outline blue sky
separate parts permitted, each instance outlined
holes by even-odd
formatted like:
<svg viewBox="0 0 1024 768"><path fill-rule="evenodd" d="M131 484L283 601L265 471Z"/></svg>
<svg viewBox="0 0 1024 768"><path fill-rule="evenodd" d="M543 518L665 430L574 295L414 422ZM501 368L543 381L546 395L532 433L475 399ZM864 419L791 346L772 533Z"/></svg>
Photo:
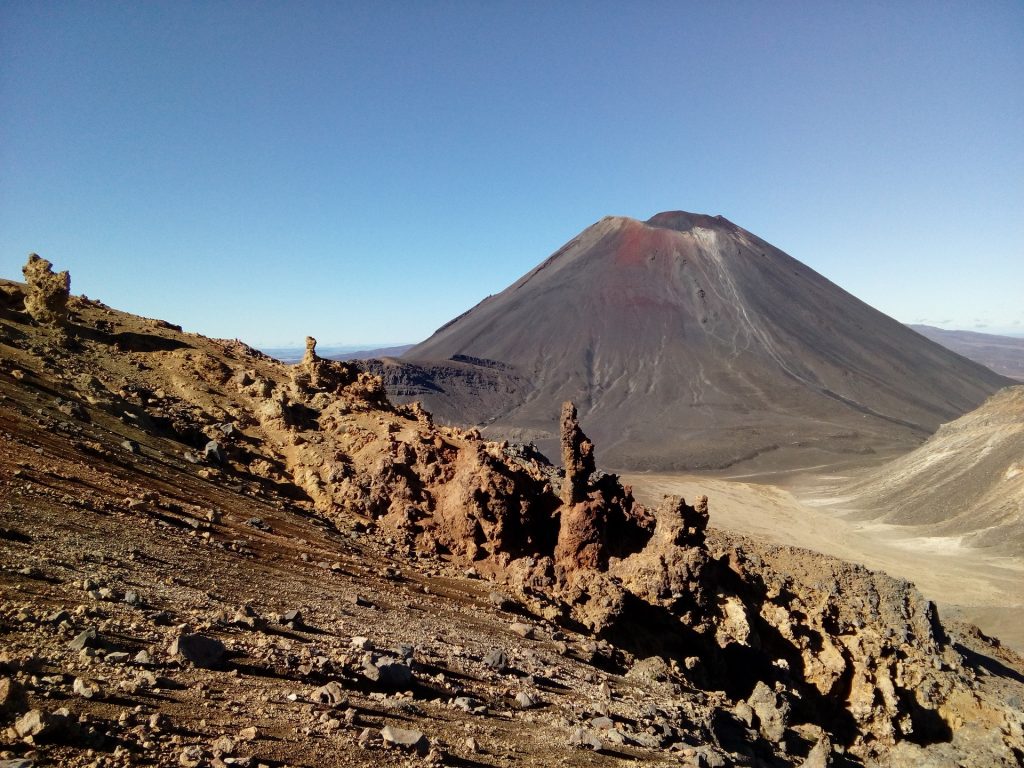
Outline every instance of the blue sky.
<svg viewBox="0 0 1024 768"><path fill-rule="evenodd" d="M1024 6L1019 2L602 3L494 2L5 2L0 3L0 277L18 278L27 252L34 250L72 273L73 289L119 308L182 323L186 329L266 346L298 343L308 333L326 342L360 344L419 340L490 293L498 292L592 222L610 214L644 217L673 208L723 215L798 258L862 299L903 321L1024 334Z"/></svg>

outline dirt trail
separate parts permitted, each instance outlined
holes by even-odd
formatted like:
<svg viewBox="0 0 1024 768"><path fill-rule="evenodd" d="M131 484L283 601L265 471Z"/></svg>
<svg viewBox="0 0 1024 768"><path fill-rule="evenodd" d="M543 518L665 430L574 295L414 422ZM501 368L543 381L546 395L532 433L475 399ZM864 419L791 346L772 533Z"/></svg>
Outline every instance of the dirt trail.
<svg viewBox="0 0 1024 768"><path fill-rule="evenodd" d="M633 485L636 498L645 504L667 494L680 494L689 499L704 494L709 497L712 526L836 556L913 581L924 594L939 605L941 614L970 621L1017 651L1024 651L1024 623L1019 620L1024 603L1024 558L999 557L982 550L961 545L956 537L926 537L913 526L899 526L844 519L843 500L831 491L839 478L823 475L786 478L784 486L691 475L671 474L625 474L624 481Z"/></svg>

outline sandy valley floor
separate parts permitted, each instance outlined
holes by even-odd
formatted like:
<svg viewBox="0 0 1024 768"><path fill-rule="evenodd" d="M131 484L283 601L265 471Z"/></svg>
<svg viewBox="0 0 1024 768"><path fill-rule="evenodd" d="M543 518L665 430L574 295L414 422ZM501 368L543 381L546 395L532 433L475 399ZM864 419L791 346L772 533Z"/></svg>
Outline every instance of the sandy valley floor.
<svg viewBox="0 0 1024 768"><path fill-rule="evenodd" d="M832 490L849 476L807 474L798 476L758 477L756 483L723 477L667 474L625 474L624 481L633 485L637 499L646 503L667 494L680 494L689 500L704 493L710 498L711 525L837 556L914 582L926 596L937 603L943 616L966 619L1018 651L1024 651L1024 621L1020 620L1024 606L1024 558L996 557L984 550L961 546L956 538L925 537L910 526L897 526L844 519L843 499Z"/></svg>

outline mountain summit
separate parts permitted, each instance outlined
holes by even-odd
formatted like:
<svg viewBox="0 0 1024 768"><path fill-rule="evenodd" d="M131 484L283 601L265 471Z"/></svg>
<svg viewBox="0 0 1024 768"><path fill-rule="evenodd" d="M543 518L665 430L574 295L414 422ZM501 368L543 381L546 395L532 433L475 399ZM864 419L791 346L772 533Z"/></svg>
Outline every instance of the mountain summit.
<svg viewBox="0 0 1024 768"><path fill-rule="evenodd" d="M486 423L491 434L536 441L547 449L558 430L551 415L562 400L573 399L603 451L602 461L616 467L672 469L727 466L769 452L779 457L798 446L805 461L811 448L831 454L908 448L918 444L941 424L973 408L1010 381L935 344L853 296L767 242L722 217L675 211L657 214L645 222L625 217L607 217L592 225L519 280L452 321L382 371L397 394L419 397L449 420ZM453 364L472 368L419 386L409 386L417 376L428 379L440 360L450 375ZM515 378L495 380L495 365L483 361L498 361Z"/></svg>

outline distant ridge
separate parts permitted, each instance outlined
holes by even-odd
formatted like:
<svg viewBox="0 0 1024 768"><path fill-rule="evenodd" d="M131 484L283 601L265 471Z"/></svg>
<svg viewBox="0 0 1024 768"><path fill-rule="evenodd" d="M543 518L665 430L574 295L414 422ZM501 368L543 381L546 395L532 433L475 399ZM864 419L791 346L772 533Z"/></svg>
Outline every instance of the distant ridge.
<svg viewBox="0 0 1024 768"><path fill-rule="evenodd" d="M419 394L445 420L486 423L489 434L536 441L551 452L557 432L552 415L563 400L575 400L589 432L602 447L601 463L621 468L664 469L723 467L755 458L785 463L795 450L804 460L819 450L824 458L883 450L905 450L919 444L940 425L975 407L1010 380L929 340L864 303L768 243L722 217L671 210L644 221L608 216L579 234L518 281L459 316L402 356L423 374L435 364L448 365L458 355L503 362L512 368L519 382L502 402L482 401L466 375L444 378Z"/></svg>
<svg viewBox="0 0 1024 768"><path fill-rule="evenodd" d="M959 330L946 330L927 325L908 325L915 331L959 354L983 365L1000 374L1024 382L1024 338Z"/></svg>

